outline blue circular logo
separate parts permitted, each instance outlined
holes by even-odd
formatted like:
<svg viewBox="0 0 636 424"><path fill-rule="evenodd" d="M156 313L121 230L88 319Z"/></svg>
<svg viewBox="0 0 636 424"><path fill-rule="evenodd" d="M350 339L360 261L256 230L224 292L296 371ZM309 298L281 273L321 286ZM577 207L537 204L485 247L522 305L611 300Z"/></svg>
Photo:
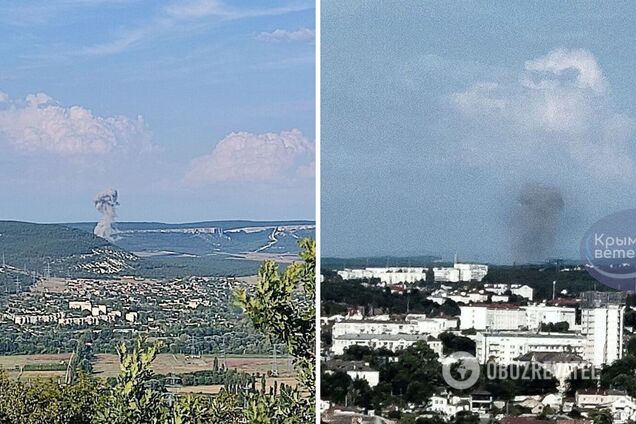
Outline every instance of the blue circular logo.
<svg viewBox="0 0 636 424"><path fill-rule="evenodd" d="M581 257L588 272L598 281L612 288L625 291L636 291L636 209L628 209L607 216L594 223L585 234L581 241L580 250Z"/></svg>

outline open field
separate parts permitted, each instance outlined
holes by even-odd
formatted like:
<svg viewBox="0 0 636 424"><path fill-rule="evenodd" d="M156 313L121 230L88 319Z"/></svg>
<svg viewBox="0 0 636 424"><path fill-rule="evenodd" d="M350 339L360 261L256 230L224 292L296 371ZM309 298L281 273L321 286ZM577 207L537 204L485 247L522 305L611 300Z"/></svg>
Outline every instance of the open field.
<svg viewBox="0 0 636 424"><path fill-rule="evenodd" d="M204 355L199 358L190 358L186 355L180 354L159 354L153 363L153 371L158 374L181 373L186 373L203 370L209 370L213 368L214 355ZM226 356L225 363L227 368L234 368L239 371L264 373L272 369L273 360L271 357L247 356ZM106 378L117 375L119 367L119 363L117 355L109 354L97 354L94 366L94 375ZM293 371L291 366L286 358L277 358L276 363L281 376L291 376ZM223 356L218 356L220 365L224 363Z"/></svg>
<svg viewBox="0 0 636 424"><path fill-rule="evenodd" d="M229 355L224 359L222 355L218 355L219 363L238 370L251 373L256 372L264 373L272 369L273 363L275 369L277 369L282 380L288 380L293 381L293 368L288 358L277 358L275 364L272 357L258 356L247 356ZM204 355L200 357L192 358L182 354L169 354L165 353L158 355L153 364L153 369L156 374L185 373L212 369L215 355ZM38 355L24 355L0 356L0 368L8 372L10 376L17 377L20 373L20 368L26 364L37 365L57 363L70 360L70 354L42 354ZM119 360L116 354L97 354L93 364L95 376L105 378L117 376L119 369ZM60 377L64 375L64 371L23 371L21 379ZM292 382L283 381L288 385Z"/></svg>

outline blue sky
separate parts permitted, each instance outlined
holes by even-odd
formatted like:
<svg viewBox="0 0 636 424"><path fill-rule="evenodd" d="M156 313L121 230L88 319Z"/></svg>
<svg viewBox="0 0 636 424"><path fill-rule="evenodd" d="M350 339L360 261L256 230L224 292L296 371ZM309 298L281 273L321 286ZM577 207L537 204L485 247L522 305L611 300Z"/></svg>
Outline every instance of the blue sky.
<svg viewBox="0 0 636 424"><path fill-rule="evenodd" d="M633 207L636 199L634 134L636 85L636 12L630 2L438 2L396 1L370 2L322 1L322 147L322 255L331 256L404 255L440 253L449 258L455 252L463 259L509 263L516 260L540 260L549 256L577 257L579 239L594 221L617 210ZM534 239L540 246L530 259L518 251L519 239ZM539 226L550 234L543 238L536 236Z"/></svg>
<svg viewBox="0 0 636 424"><path fill-rule="evenodd" d="M0 206L0 219L55 222L99 219L92 203L95 194L110 187L119 190L121 220L183 221L234 218L257 219L314 218L315 86L314 2L301 0L240 2L209 0L162 1L138 0L57 0L45 2L30 0L0 3L0 188L4 194Z"/></svg>

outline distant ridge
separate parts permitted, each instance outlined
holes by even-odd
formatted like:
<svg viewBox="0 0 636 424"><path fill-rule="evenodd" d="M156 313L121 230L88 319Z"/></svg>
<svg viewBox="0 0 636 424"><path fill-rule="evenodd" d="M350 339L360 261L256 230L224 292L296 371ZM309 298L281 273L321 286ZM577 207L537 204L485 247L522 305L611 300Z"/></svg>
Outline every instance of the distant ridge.
<svg viewBox="0 0 636 424"><path fill-rule="evenodd" d="M212 221L205 221L181 223L170 223L142 221L138 222L130 221L124 221L116 223L117 228L122 231L132 230L155 229L172 229L202 227L220 227L224 229L234 229L248 226L269 227L274 226L297 225L311 225L315 226L315 221L309 220L216 220ZM97 222L77 222L75 223L62 223L59 225L64 225L69 227L92 232Z"/></svg>
<svg viewBox="0 0 636 424"><path fill-rule="evenodd" d="M264 255L296 255L299 251L297 243L300 238L315 237L315 222L308 220L287 220L265 221L237 220L218 220L187 223L133 222L117 222L113 244L144 257L163 257L167 258L184 257L203 257L218 256L257 260ZM63 225L88 232L93 230L95 223L68 223Z"/></svg>

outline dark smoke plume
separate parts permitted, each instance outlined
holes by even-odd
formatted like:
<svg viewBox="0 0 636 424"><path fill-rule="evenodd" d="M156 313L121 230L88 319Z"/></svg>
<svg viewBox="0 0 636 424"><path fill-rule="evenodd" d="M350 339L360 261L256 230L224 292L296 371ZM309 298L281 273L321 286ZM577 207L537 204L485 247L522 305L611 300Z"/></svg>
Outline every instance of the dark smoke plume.
<svg viewBox="0 0 636 424"><path fill-rule="evenodd" d="M542 261L552 254L559 228L562 212L564 208L564 201L559 187L534 183L525 185L517 196L512 216L513 255L514 261L524 263Z"/></svg>
<svg viewBox="0 0 636 424"><path fill-rule="evenodd" d="M94 229L94 234L113 242L113 234L115 233L114 224L116 216L116 207L119 206L118 199L118 192L115 190L109 189L102 192L98 193L94 201L95 207L103 216Z"/></svg>

